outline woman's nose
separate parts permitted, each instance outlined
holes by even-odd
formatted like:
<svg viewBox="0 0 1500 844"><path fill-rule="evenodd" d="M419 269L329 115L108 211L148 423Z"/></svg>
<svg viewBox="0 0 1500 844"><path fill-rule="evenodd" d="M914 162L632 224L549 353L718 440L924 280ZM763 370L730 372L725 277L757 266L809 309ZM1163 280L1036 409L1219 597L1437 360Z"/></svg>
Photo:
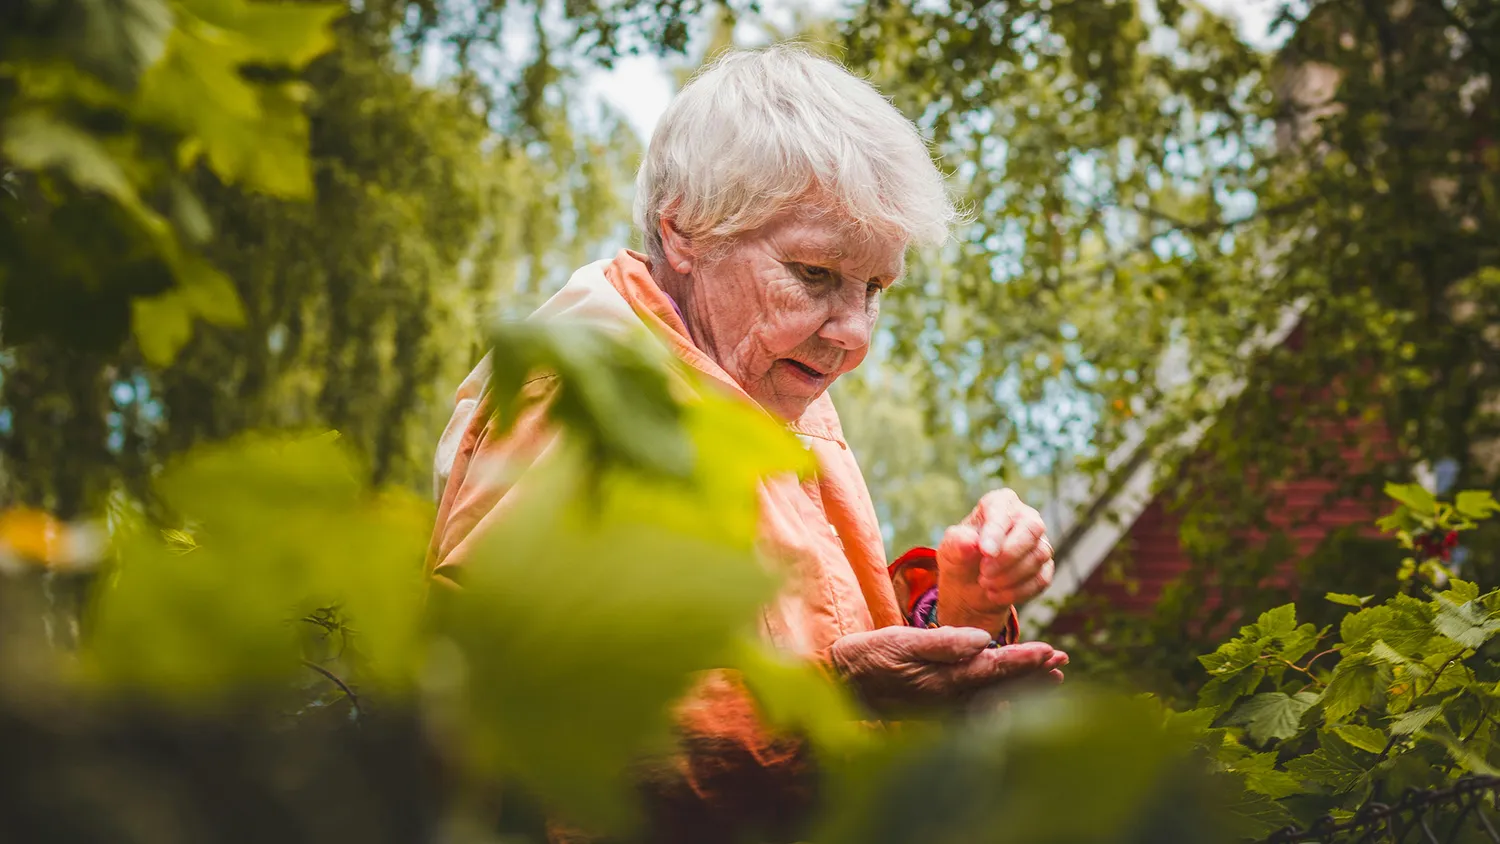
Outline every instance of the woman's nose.
<svg viewBox="0 0 1500 844"><path fill-rule="evenodd" d="M872 330L873 318L871 311L863 297L841 296L819 331L819 337L830 344L847 351L852 351L865 348L869 343Z"/></svg>

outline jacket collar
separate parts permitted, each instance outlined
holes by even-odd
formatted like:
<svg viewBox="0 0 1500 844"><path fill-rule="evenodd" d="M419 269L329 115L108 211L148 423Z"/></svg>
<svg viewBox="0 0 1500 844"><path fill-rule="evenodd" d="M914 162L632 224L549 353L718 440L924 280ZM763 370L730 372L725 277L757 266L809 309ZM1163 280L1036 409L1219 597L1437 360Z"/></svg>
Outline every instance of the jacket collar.
<svg viewBox="0 0 1500 844"><path fill-rule="evenodd" d="M694 344L675 302L651 278L649 260L646 255L626 249L602 267L602 274L612 290L627 303L636 316L664 340L673 354L693 368L717 382L736 395L753 403L753 399L714 361ZM792 433L833 442L847 448L838 418L831 399L826 392L809 405L801 416L785 425Z"/></svg>

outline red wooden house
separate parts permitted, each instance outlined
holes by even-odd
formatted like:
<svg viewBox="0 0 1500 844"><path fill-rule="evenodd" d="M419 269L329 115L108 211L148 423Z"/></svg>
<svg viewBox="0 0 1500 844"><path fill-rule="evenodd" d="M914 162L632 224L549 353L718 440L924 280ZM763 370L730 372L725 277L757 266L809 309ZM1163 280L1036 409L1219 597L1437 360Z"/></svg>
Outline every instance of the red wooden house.
<svg viewBox="0 0 1500 844"><path fill-rule="evenodd" d="M1148 444L1145 424L1137 437L1111 456L1106 480L1093 490L1063 490L1044 512L1056 547L1057 576L1045 599L1034 603L1022 613L1023 624L1032 632L1057 622L1053 629L1073 630L1078 619L1056 618L1060 604L1078 593L1103 600L1109 606L1144 615L1160 601L1165 587L1188 571L1190 561L1180 541L1181 521L1158 488L1164 469L1157 456L1162 451ZM1392 503L1376 491L1341 496L1334 481L1306 473L1276 484L1272 489L1273 506L1268 509L1268 522L1291 539L1292 553L1270 581L1278 586L1294 586L1296 565L1335 532L1351 526L1365 535L1379 536L1373 522L1392 508ZM1345 463L1353 470L1369 469L1372 460L1387 460L1394 454L1392 440L1382 421L1331 418L1319 427L1322 436L1358 442L1358 447L1341 446ZM1277 344L1298 345L1297 308L1290 308L1279 326L1253 345L1263 349ZM1189 453L1208 428L1202 426L1183 432L1175 444ZM1221 390L1220 405L1233 401L1246 387L1242 381ZM1245 542L1262 542L1265 537L1250 535Z"/></svg>

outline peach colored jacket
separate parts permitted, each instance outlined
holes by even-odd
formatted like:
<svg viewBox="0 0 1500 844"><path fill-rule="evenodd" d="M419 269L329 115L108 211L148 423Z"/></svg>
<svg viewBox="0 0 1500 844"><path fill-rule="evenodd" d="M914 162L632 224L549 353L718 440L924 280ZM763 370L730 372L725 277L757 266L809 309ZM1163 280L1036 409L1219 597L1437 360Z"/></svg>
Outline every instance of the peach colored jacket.
<svg viewBox="0 0 1500 844"><path fill-rule="evenodd" d="M861 473L844 437L833 403L825 393L787 427L810 449L819 468L814 478L801 482L790 476L766 480L761 489L761 545L768 558L788 565L791 585L764 613L764 633L780 649L820 658L836 639L851 633L905 623L889 576L877 517ZM483 363L460 389L459 407L439 447L438 476L445 476L430 562L440 577L463 564L472 537L503 512L508 489L495 485L493 473L478 473L472 481L467 470L477 458L534 456L546 447L554 434L543 427L540 411L546 387L534 385L536 408L502 440L491 436L487 413L479 412L488 365ZM627 249L611 261L584 266L533 318L559 318L604 325L636 320L656 330L677 357L750 403L751 399L720 367L694 346L671 301L651 279L645 257Z"/></svg>
<svg viewBox="0 0 1500 844"><path fill-rule="evenodd" d="M762 633L778 648L821 660L835 641L846 634L905 623L887 567L876 513L830 398L824 395L788 427L816 457L817 473L806 482L790 476L767 479L761 490L761 550L788 567L788 586L763 613ZM746 694L733 677L721 671L706 679L678 711L682 751L665 770L648 775L643 790L656 841L710 841L769 819L789 821L809 808L814 788L803 747L796 741L772 738L762 730ZM482 362L460 388L456 412L441 440L436 461L440 506L428 563L438 580L447 580L462 568L474 537L506 511L508 488L495 481L499 473L469 470L485 460L532 461L556 439L541 417L552 383L546 378L529 384L526 409L508 434L499 438L491 428L483 393L489 364ZM750 397L716 364L694 346L673 302L653 283L644 255L624 250L613 259L583 267L532 318L571 320L605 327L644 323L665 339L674 355L750 403Z"/></svg>

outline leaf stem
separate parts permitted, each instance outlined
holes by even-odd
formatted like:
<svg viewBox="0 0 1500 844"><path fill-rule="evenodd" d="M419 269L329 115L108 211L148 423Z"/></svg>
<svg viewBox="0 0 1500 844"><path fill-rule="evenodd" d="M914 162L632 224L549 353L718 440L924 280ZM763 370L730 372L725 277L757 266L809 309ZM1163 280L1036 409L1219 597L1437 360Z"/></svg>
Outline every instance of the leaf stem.
<svg viewBox="0 0 1500 844"><path fill-rule="evenodd" d="M1338 647L1331 647L1314 655L1307 661L1306 670L1310 670L1313 663L1323 656L1335 653L1339 650Z"/></svg>
<svg viewBox="0 0 1500 844"><path fill-rule="evenodd" d="M1312 683L1320 687L1326 684L1313 674L1310 670L1282 657L1275 657L1275 659L1286 665L1286 666L1306 675Z"/></svg>
<svg viewBox="0 0 1500 844"><path fill-rule="evenodd" d="M1456 655L1447 660L1438 670L1425 690L1420 693L1413 700L1419 699L1432 691L1436 684L1448 667L1452 665L1460 656Z"/></svg>
<svg viewBox="0 0 1500 844"><path fill-rule="evenodd" d="M303 659L302 664L306 667L320 674L341 689L353 708L356 718L362 718L363 712L357 695L348 685L332 672L309 660Z"/></svg>

